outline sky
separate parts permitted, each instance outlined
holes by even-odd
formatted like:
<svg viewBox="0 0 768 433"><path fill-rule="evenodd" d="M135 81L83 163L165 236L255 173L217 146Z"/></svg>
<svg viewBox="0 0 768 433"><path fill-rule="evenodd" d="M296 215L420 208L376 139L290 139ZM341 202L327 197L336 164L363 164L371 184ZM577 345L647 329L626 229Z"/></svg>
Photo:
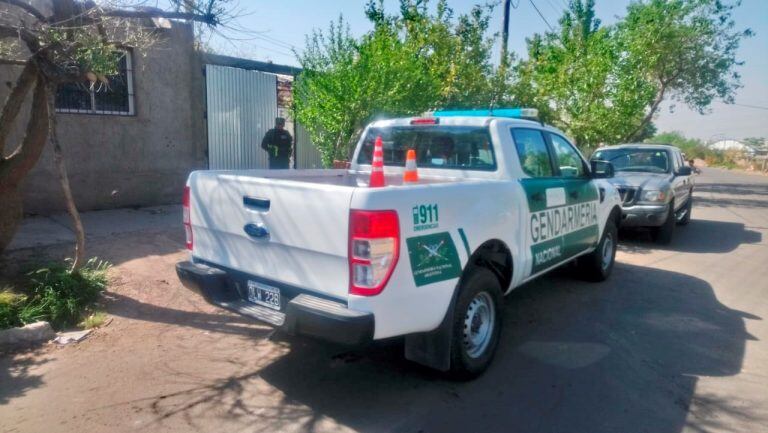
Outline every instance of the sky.
<svg viewBox="0 0 768 433"><path fill-rule="evenodd" d="M673 107L666 103L655 121L659 131L682 131L685 135L708 141L754 137L768 137L768 0L743 0L741 7L736 10L734 17L738 28L751 28L756 35L741 42L738 58L746 63L738 69L742 76L743 88L738 90L734 106L715 101L709 114L702 115L681 105ZM246 32L224 31L223 36L214 35L208 43L217 52L251 59L298 66L296 58L290 51L293 46L300 51L304 47L305 37L315 29L325 30L331 21L336 20L341 13L349 24L352 35L359 36L370 30L371 26L364 14L365 0L271 0L242 0L240 6L245 12L233 23L234 27L243 28ZM517 7L512 10L510 18L509 49L520 54L525 54L525 38L535 33L547 30L548 25L555 26L568 0L511 0ZM624 14L629 0L596 0L596 15L606 24L611 24ZM449 5L458 14L469 10L478 0L449 0ZM500 31L502 24L502 7L496 7L491 25L491 31ZM389 13L396 13L398 0L385 0L385 7Z"/></svg>

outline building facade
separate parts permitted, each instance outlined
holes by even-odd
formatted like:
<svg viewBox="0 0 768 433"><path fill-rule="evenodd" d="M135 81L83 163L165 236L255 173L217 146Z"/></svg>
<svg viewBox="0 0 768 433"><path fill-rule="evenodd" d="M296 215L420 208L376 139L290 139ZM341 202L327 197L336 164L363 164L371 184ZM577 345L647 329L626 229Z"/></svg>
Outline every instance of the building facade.
<svg viewBox="0 0 768 433"><path fill-rule="evenodd" d="M287 116L290 112L291 86L297 68L222 56L203 54L197 51L193 28L187 23L164 20L156 25L157 43L146 49L127 48L120 51L120 74L109 78L108 84L98 83L92 88L86 83L61 88L56 98L58 137L64 151L73 195L80 211L178 203L189 171L216 167L210 165L212 151L223 149L236 152L225 156L237 159L253 154L253 159L238 162L237 168L267 168L259 145L264 132L273 126L275 115ZM46 146L44 154L22 184L26 214L48 214L66 210L53 161L51 146ZM300 145L305 147L294 160L300 168L319 167L319 155L298 126L289 121L289 127ZM261 82L275 83L260 90L243 81L228 81L230 96L208 86L212 79L205 71L214 70L233 77L260 77ZM5 101L22 67L2 65L0 69L0 100ZM28 105L23 110L6 147L9 154L21 138L28 116ZM227 109L217 113L219 121L210 124L213 99L224 101ZM256 94L260 91L269 97L265 99Z"/></svg>

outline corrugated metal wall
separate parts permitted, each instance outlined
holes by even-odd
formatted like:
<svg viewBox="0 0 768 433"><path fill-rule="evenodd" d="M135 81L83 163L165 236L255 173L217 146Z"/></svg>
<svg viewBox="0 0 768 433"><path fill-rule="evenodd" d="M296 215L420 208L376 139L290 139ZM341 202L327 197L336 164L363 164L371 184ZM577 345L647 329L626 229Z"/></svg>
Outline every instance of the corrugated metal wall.
<svg viewBox="0 0 768 433"><path fill-rule="evenodd" d="M311 141L308 131L304 127L297 123L296 126L296 150L295 154L296 158L296 168L301 169L306 169L323 168L321 156L319 152Z"/></svg>
<svg viewBox="0 0 768 433"><path fill-rule="evenodd" d="M266 152L261 149L260 144L264 135L274 124L274 120L277 115L277 84L275 75L261 72L206 64L206 80L208 131L209 169L251 169L268 167L268 157Z"/></svg>

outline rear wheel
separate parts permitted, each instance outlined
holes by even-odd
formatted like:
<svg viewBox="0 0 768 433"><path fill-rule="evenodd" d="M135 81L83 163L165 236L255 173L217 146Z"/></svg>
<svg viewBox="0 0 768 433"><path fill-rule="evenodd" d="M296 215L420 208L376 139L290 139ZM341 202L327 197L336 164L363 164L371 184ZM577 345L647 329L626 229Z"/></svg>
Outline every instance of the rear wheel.
<svg viewBox="0 0 768 433"><path fill-rule="evenodd" d="M651 234L654 241L659 244L665 245L670 243L672 239L677 221L674 209L674 202L670 202L667 218L661 226L653 228Z"/></svg>
<svg viewBox="0 0 768 433"><path fill-rule="evenodd" d="M455 307L451 351L451 362L450 375L456 379L465 380L474 378L483 373L491 363L498 344L501 327L501 309L502 295L499 281L493 273L486 269L481 268L473 271L462 284Z"/></svg>
<svg viewBox="0 0 768 433"><path fill-rule="evenodd" d="M690 222L691 216L692 207L693 199L692 193L691 192L685 206L679 212L676 216L676 221L677 225L685 226Z"/></svg>
<svg viewBox="0 0 768 433"><path fill-rule="evenodd" d="M604 231L601 240L593 252L578 259L578 266L582 274L590 281L604 281L610 276L615 262L616 248L618 240L617 229L613 219L609 219L606 223Z"/></svg>

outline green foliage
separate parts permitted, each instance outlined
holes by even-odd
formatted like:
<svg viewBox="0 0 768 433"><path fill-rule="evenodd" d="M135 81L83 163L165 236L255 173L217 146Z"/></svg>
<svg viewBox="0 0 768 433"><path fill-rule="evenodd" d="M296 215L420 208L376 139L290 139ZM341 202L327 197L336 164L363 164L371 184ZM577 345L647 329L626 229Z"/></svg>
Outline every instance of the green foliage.
<svg viewBox="0 0 768 433"><path fill-rule="evenodd" d="M514 63L511 90L523 104L538 107L547 120L567 131L582 147L631 141L639 141L654 134L652 121L663 101L670 99L704 113L715 98L732 103L735 90L740 86L736 67L742 64L734 57L740 40L751 35L751 31L737 31L731 16L733 9L739 4L727 5L718 0L643 0L630 3L626 17L613 26L603 26L595 16L593 0L573 0L560 21L560 30L535 35L528 39L528 58Z"/></svg>
<svg viewBox="0 0 768 433"><path fill-rule="evenodd" d="M744 143L752 146L758 148L764 148L766 145L766 138L764 137L747 137L742 140Z"/></svg>
<svg viewBox="0 0 768 433"><path fill-rule="evenodd" d="M732 169L739 166L739 161L744 155L738 151L718 151L711 149L704 144L704 142L698 139L685 137L681 132L673 131L658 134L646 140L648 143L673 145L681 149L686 155L687 159L701 159L705 161L707 165Z"/></svg>
<svg viewBox="0 0 768 433"><path fill-rule="evenodd" d="M19 319L19 313L23 305L26 300L25 296L11 292L10 289L2 289L0 292L0 329L3 329L22 325Z"/></svg>
<svg viewBox="0 0 768 433"><path fill-rule="evenodd" d="M714 152L705 146L705 144L699 139L685 137L680 131L673 131L671 132L663 132L645 140L647 143L662 144L667 144L675 146L681 149L689 159L694 158L705 159L707 155Z"/></svg>
<svg viewBox="0 0 768 433"><path fill-rule="evenodd" d="M116 75L119 59L116 45L103 41L99 34L94 32L89 27L76 27L64 29L53 27L46 27L41 30L40 39L44 45L52 47L51 54L56 65L64 71L78 71L78 76L85 72L91 72L103 76Z"/></svg>
<svg viewBox="0 0 768 433"><path fill-rule="evenodd" d="M303 70L295 86L295 114L298 121L305 125L323 157L324 164L329 167L334 159L347 159L356 139L366 124L377 117L411 115L442 107L466 107L489 106L499 97L494 69L490 61L491 39L487 37L491 6L477 6L468 14L455 18L445 0L439 0L434 13L430 12L429 0L400 0L400 15L392 16L385 14L382 3L370 1L365 8L367 16L374 26L373 30L358 39L352 37L343 18L331 24L327 32L316 31L308 37L305 50L299 57Z"/></svg>
<svg viewBox="0 0 768 433"><path fill-rule="evenodd" d="M29 280L28 296L18 311L18 322L26 324L42 320L49 321L56 329L77 324L81 319L82 315L97 301L100 294L106 288L108 263L91 258L79 271L73 272L69 270L69 266L56 265L36 270L28 274Z"/></svg>

